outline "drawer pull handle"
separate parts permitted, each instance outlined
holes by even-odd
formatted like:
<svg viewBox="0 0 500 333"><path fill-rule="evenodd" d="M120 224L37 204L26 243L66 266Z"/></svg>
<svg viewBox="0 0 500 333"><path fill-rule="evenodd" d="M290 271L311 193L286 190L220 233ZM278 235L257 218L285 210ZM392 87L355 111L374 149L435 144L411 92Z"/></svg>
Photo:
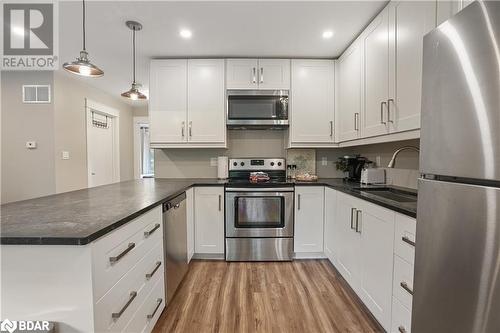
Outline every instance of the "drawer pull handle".
<svg viewBox="0 0 500 333"><path fill-rule="evenodd" d="M158 298L157 300L157 304L153 312L152 313L147 315L147 319L149 320L153 318L158 309L163 301L161 298Z"/></svg>
<svg viewBox="0 0 500 333"><path fill-rule="evenodd" d="M145 275L148 280L152 277L161 265L161 261L158 261L156 264L154 269L149 273L148 273Z"/></svg>
<svg viewBox="0 0 500 333"><path fill-rule="evenodd" d="M355 230L355 227L353 226L354 218L354 214L356 213L357 209L355 208L351 208L350 221L350 228L353 230Z"/></svg>
<svg viewBox="0 0 500 333"><path fill-rule="evenodd" d="M111 264L113 264L117 262L121 259L135 247L135 243L129 243L127 249L126 249L118 255L114 257L110 257L109 260Z"/></svg>
<svg viewBox="0 0 500 333"><path fill-rule="evenodd" d="M398 329L399 332L402 333L407 333L407 332L404 326L399 326Z"/></svg>
<svg viewBox="0 0 500 333"><path fill-rule="evenodd" d="M404 289L411 295L413 295L413 290L410 288L406 282L402 282L401 281L400 286Z"/></svg>
<svg viewBox="0 0 500 333"><path fill-rule="evenodd" d="M137 296L137 292L136 291L132 291L130 294L130 296L127 302L118 313L112 313L112 317L113 319L117 319L121 317L121 316Z"/></svg>
<svg viewBox="0 0 500 333"><path fill-rule="evenodd" d="M158 228L159 230L160 224L156 223L158 224L155 224L154 228L149 231L144 232L144 235L146 238L153 234Z"/></svg>
<svg viewBox="0 0 500 333"><path fill-rule="evenodd" d="M414 247L415 247L415 242L411 240L406 236L403 236L402 239L402 241Z"/></svg>

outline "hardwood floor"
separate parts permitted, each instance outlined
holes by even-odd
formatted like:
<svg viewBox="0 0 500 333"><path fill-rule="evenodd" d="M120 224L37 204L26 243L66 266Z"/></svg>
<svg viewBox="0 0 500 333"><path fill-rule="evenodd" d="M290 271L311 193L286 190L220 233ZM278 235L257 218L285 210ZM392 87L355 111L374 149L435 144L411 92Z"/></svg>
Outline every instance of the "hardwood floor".
<svg viewBox="0 0 500 333"><path fill-rule="evenodd" d="M381 328L367 312L353 294L344 284L337 272L327 260L297 260L292 262L259 262L229 263L221 261L192 261L187 275L170 304L161 316L153 332L157 333L176 332L302 332L384 332Z"/></svg>

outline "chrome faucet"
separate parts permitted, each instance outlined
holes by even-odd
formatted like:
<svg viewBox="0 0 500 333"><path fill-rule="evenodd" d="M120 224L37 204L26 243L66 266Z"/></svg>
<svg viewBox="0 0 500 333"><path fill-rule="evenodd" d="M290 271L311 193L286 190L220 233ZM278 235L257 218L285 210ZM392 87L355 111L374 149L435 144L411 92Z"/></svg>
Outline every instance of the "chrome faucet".
<svg viewBox="0 0 500 333"><path fill-rule="evenodd" d="M390 168L394 168L396 158L398 154L402 151L407 150L411 150L415 151L419 153L420 152L419 148L412 146L406 146L401 148L400 148L394 152L394 153L387 167Z"/></svg>

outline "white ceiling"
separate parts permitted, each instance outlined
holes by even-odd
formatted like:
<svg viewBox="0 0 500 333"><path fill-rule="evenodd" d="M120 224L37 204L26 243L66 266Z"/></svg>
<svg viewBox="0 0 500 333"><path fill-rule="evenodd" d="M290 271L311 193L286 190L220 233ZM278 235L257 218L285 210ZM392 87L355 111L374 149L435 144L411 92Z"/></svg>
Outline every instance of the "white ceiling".
<svg viewBox="0 0 500 333"><path fill-rule="evenodd" d="M383 7L387 1L250 1L199 2L187 1L87 1L87 48L91 61L103 69L106 74L101 78L82 78L92 85L118 96L122 92L129 89L131 81L131 32L125 25L125 20L137 20L143 24L143 30L137 33L137 81L143 84L144 90L148 91L149 59L161 57L307 57L336 58ZM68 1L59 3L59 30L61 63L74 60L81 48L81 1ZM193 35L190 40L181 39L178 31L183 28L191 29ZM335 33L331 39L322 39L322 32L330 29Z"/></svg>

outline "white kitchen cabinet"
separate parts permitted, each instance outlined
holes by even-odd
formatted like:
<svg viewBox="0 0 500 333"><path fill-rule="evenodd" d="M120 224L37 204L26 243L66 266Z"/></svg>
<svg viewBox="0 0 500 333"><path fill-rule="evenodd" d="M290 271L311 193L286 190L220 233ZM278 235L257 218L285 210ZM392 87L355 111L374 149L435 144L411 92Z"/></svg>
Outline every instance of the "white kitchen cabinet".
<svg viewBox="0 0 500 333"><path fill-rule="evenodd" d="M360 123L362 112L362 84L363 80L362 76L363 44L359 40L354 42L338 60L338 86L337 90L338 108L336 117L338 122L339 138L340 141L347 141L356 139L360 137Z"/></svg>
<svg viewBox="0 0 500 333"><path fill-rule="evenodd" d="M394 224L395 216L394 212L376 205L363 201L361 206L356 213L357 214L356 221L357 228L356 232L360 234L361 238L361 249L360 254L361 262L359 295L362 300L375 317L387 331L390 329L391 321L392 287L393 263L394 235Z"/></svg>
<svg viewBox="0 0 500 333"><path fill-rule="evenodd" d="M282 90L286 90L290 89L290 59L259 59L258 62L259 89Z"/></svg>
<svg viewBox="0 0 500 333"><path fill-rule="evenodd" d="M364 44L364 96L363 131L363 137L367 137L379 135L387 134L389 130L387 123L387 102L389 98L389 29L389 12L387 6L371 23L363 33L362 40Z"/></svg>
<svg viewBox="0 0 500 333"><path fill-rule="evenodd" d="M225 118L224 60L220 59L190 59L188 62L188 78L187 82L188 90L187 115L188 129L187 134L189 143L220 143L224 144L226 135Z"/></svg>
<svg viewBox="0 0 500 333"><path fill-rule="evenodd" d="M203 147L225 147L226 136L225 117L224 60L220 59L211 59L207 60L201 59L165 59L163 60L152 60L150 68L150 98L149 111L151 135L151 147L156 148Z"/></svg>
<svg viewBox="0 0 500 333"><path fill-rule="evenodd" d="M335 104L334 89L334 60L311 60L293 59L292 64L290 110L290 144L322 144L334 142L334 108Z"/></svg>
<svg viewBox="0 0 500 333"><path fill-rule="evenodd" d="M338 239L338 235L336 235L336 224L337 191L327 187L325 187L325 196L324 203L325 207L324 210L325 214L324 219L325 219L324 226L324 250L325 254L332 264L336 265L336 243Z"/></svg>
<svg viewBox="0 0 500 333"><path fill-rule="evenodd" d="M389 5L391 40L389 53L390 57L390 97L387 102L387 121L390 132L397 132L420 129L421 98L422 89L423 37L435 27L436 17L436 3L429 1L393 1Z"/></svg>
<svg viewBox="0 0 500 333"><path fill-rule="evenodd" d="M151 143L182 143L187 141L186 131L187 111L187 60L183 59L179 60L152 60L150 64L150 88L149 105L150 133Z"/></svg>
<svg viewBox="0 0 500 333"><path fill-rule="evenodd" d="M195 230L195 254L224 254L224 188L220 186L208 186L206 187L196 187L194 191L194 208Z"/></svg>
<svg viewBox="0 0 500 333"><path fill-rule="evenodd" d="M226 62L227 73L226 76L226 81L227 89L258 89L258 59L227 59Z"/></svg>
<svg viewBox="0 0 500 333"><path fill-rule="evenodd" d="M361 248L361 239L360 234L356 232L356 228L355 221L357 209L360 205L359 200L351 196L338 192L337 195L337 209L336 220L334 232L338 234L336 247L337 251L337 268L341 274L355 292L359 292L359 282L361 260L360 256Z"/></svg>
<svg viewBox="0 0 500 333"><path fill-rule="evenodd" d="M195 252L195 238L194 215L194 188L189 188L186 192L186 221L187 225L186 229L187 235L187 260L189 264Z"/></svg>
<svg viewBox="0 0 500 333"><path fill-rule="evenodd" d="M295 189L295 217L294 240L294 249L295 253L323 253L324 223L324 186L297 186Z"/></svg>
<svg viewBox="0 0 500 333"><path fill-rule="evenodd" d="M226 63L227 69L227 74L226 79L227 89L270 89L277 90L282 89L286 90L290 89L290 59L227 59Z"/></svg>

